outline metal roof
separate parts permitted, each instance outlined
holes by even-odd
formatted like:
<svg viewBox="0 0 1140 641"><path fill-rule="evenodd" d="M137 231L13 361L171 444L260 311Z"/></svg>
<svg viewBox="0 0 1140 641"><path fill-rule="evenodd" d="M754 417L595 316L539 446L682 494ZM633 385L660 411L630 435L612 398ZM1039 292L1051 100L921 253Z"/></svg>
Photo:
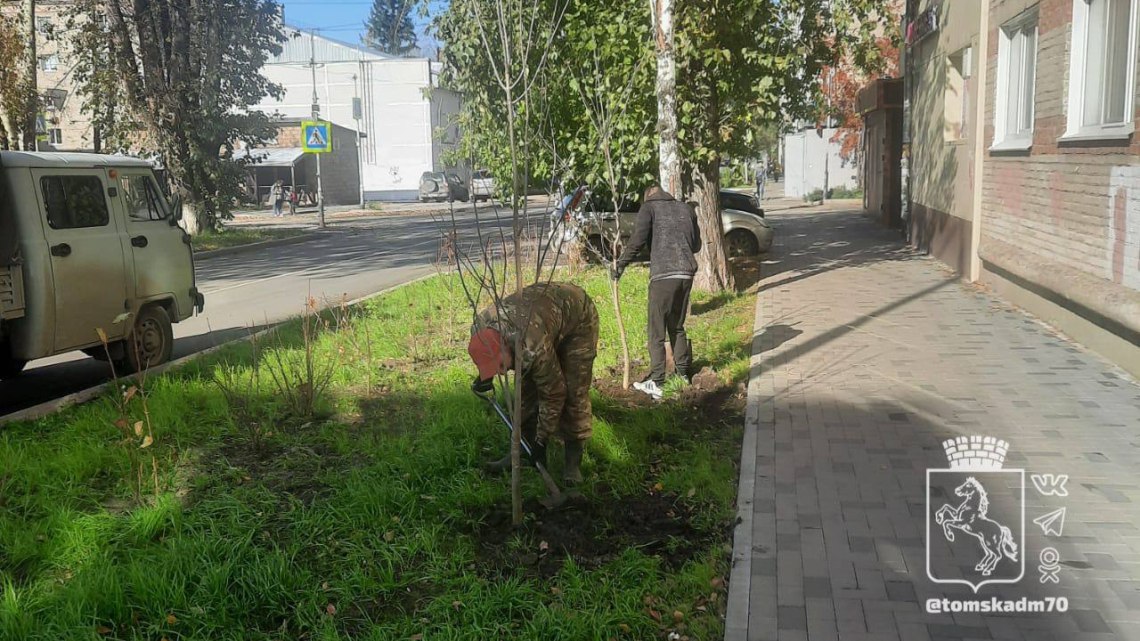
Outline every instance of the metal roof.
<svg viewBox="0 0 1140 641"><path fill-rule="evenodd" d="M305 154L302 148L273 148L271 149L235 150L233 156L235 160L242 160L248 157L252 159L252 167L291 167Z"/></svg>
<svg viewBox="0 0 1140 641"><path fill-rule="evenodd" d="M0 151L0 166L12 167L59 168L128 167L154 167L152 163L142 159L128 156L87 153Z"/></svg>

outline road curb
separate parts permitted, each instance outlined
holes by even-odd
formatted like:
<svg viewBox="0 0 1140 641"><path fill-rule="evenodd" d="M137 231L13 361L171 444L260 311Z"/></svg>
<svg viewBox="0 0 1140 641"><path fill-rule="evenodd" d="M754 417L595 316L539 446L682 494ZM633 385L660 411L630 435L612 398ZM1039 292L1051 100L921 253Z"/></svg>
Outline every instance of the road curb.
<svg viewBox="0 0 1140 641"><path fill-rule="evenodd" d="M5 415L0 416L0 426L10 423L35 420L48 416L64 409L89 402L99 397L111 387L115 381L109 381L104 383L49 401ZM292 316L264 330L239 338L231 340L185 356L148 371L147 377L161 375L236 344L257 339L274 331L282 324L298 318L298 316ZM347 302L346 305L353 306L438 275L438 272L432 272ZM132 375L119 380L124 381L133 379Z"/></svg>
<svg viewBox="0 0 1140 641"><path fill-rule="evenodd" d="M737 497L737 517L735 523L725 620L725 641L746 641L749 637L749 613L752 573L754 518L754 505L756 498L756 472L762 401L760 392L762 335L765 324L760 295L756 293L756 298L749 378L747 393L745 426L742 445ZM772 625L773 638L776 629Z"/></svg>
<svg viewBox="0 0 1140 641"><path fill-rule="evenodd" d="M259 242L193 253L196 259L204 259L230 255L276 247L297 244L313 240L323 232L311 231L296 236Z"/></svg>

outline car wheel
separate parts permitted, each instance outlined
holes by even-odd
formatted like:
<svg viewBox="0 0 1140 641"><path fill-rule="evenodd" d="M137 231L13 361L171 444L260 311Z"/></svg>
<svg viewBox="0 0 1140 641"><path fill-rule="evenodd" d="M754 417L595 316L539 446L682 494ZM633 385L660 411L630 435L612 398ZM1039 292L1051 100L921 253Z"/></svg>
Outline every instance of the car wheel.
<svg viewBox="0 0 1140 641"><path fill-rule="evenodd" d="M128 373L138 372L166 363L170 358L173 346L173 333L170 317L162 307L155 305L141 309L136 320L131 336L126 339L124 360L121 364Z"/></svg>
<svg viewBox="0 0 1140 641"><path fill-rule="evenodd" d="M728 233L725 238L725 249L728 256L736 258L741 257L754 256L759 254L759 241L752 233L742 229L737 229Z"/></svg>

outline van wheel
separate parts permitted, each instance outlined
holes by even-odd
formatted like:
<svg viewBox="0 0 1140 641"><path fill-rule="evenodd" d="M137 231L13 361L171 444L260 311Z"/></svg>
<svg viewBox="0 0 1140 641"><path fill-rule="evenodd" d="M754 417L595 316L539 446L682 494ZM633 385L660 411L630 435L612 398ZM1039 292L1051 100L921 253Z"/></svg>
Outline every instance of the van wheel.
<svg viewBox="0 0 1140 641"><path fill-rule="evenodd" d="M10 354L6 345L0 343L0 380L5 380L16 377L22 372L28 361L13 358Z"/></svg>
<svg viewBox="0 0 1140 641"><path fill-rule="evenodd" d="M137 372L166 363L170 358L173 346L173 333L170 317L162 307L156 305L143 308L136 319L132 335L126 341L124 346L126 353L120 366L128 372Z"/></svg>

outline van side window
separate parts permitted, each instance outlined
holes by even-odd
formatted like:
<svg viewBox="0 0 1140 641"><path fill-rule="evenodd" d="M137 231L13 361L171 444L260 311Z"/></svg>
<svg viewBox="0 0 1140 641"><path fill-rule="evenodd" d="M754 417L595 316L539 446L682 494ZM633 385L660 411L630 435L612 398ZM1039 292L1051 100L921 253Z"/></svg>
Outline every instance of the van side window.
<svg viewBox="0 0 1140 641"><path fill-rule="evenodd" d="M71 229L107 226L109 222L109 215L104 194L102 181L96 176L43 176L41 180L48 224L54 229Z"/></svg>
<svg viewBox="0 0 1140 641"><path fill-rule="evenodd" d="M136 221L158 221L166 218L166 214L162 206L157 190L149 176L137 174L133 175L123 175L121 179L122 188L121 194L125 208L131 220Z"/></svg>

